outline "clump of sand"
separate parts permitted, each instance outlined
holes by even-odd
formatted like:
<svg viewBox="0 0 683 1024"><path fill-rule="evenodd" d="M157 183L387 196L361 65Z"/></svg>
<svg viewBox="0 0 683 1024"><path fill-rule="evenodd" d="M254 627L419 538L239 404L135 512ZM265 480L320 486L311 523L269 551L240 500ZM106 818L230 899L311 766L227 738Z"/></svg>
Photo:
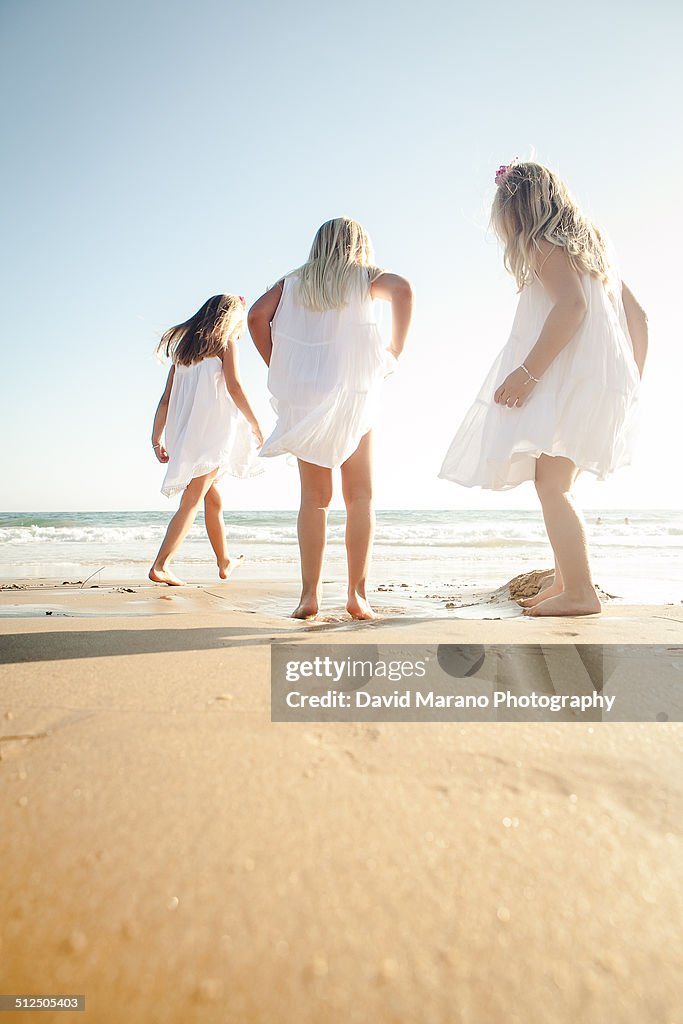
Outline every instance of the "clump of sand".
<svg viewBox="0 0 683 1024"><path fill-rule="evenodd" d="M502 594L517 602L535 596L542 590L551 585L554 579L554 569L545 569L543 570L533 570L516 576L496 592L496 596ZM602 601L616 597L603 590L600 586L596 585L596 589Z"/></svg>
<svg viewBox="0 0 683 1024"><path fill-rule="evenodd" d="M534 597L544 588L551 585L554 579L554 570L549 569L547 570L535 570L521 574L515 577L506 584L506 587L512 600L519 601L526 598Z"/></svg>

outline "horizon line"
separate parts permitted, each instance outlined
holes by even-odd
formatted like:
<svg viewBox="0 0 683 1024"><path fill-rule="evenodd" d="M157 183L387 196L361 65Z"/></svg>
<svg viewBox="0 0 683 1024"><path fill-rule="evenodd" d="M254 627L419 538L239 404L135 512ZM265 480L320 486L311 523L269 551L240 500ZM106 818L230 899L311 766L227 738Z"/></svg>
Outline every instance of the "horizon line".
<svg viewBox="0 0 683 1024"><path fill-rule="evenodd" d="M82 514L140 513L145 514L173 514L174 509L122 508L37 509L0 509L0 515L29 515ZM532 507L495 508L487 507L468 508L464 507L441 507L383 508L375 506L374 511L387 513L422 512L446 512L450 513L469 512L535 512L541 515L541 509ZM661 506L625 506L607 507L584 507L583 512L615 513L622 512L683 512L683 507ZM245 514L261 514L271 512L281 512L297 514L299 509L295 507L289 508L270 508L235 509L225 510L226 516L232 513ZM332 507L329 512L345 512L344 506L338 508Z"/></svg>

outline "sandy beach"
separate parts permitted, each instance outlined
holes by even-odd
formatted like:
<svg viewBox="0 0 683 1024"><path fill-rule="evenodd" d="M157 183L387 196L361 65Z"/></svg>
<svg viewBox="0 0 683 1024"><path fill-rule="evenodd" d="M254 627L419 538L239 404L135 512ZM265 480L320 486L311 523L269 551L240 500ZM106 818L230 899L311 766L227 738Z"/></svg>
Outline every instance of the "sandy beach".
<svg viewBox="0 0 683 1024"><path fill-rule="evenodd" d="M74 590L46 582L0 593L0 729L3 871L0 879L2 992L86 994L85 1019L100 1023L386 1022L674 1022L679 1011L681 821L681 726L675 723L517 724L405 723L271 724L268 653L271 643L643 643L682 644L681 606L610 606L599 619L567 620L391 617L359 626L336 616L310 625L247 610L255 594L245 587L172 590L140 585ZM66 1019L49 1012L22 1019ZM295 588L281 585L283 602Z"/></svg>

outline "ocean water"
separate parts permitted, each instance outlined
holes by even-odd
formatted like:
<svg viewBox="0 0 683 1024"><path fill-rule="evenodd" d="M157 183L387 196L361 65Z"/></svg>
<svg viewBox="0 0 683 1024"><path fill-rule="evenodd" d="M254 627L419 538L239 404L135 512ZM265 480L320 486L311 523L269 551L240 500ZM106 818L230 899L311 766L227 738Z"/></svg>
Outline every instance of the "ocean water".
<svg viewBox="0 0 683 1024"><path fill-rule="evenodd" d="M423 591L446 586L498 587L519 572L552 566L552 556L540 514L532 511L378 511L372 584L405 583ZM163 536L169 512L0 513L0 579L52 579L75 582L94 574L92 582L143 581ZM585 513L596 581L607 591L633 603L680 602L683 598L683 510L610 510ZM298 555L295 512L283 511L226 512L226 530L231 553L247 556L240 573L251 579L275 580L298 579ZM216 578L215 564L200 515L174 564L178 572L191 582L213 582ZM330 513L325 579L343 579L345 564L343 512Z"/></svg>

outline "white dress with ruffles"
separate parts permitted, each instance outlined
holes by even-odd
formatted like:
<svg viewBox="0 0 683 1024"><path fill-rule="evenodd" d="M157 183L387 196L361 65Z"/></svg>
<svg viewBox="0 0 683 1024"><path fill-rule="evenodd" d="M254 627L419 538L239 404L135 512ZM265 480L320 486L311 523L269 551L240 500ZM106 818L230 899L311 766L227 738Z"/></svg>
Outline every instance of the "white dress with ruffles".
<svg viewBox="0 0 683 1024"><path fill-rule="evenodd" d="M376 419L384 379L395 370L397 361L387 350L375 319L369 277L360 273L352 285L346 305L340 309L316 311L305 308L297 299L297 274L284 278L282 295L272 323L272 353L267 384L272 395L271 403L277 414L277 424L259 452L263 458L289 453L304 461L329 468L338 466L351 456Z"/></svg>
<svg viewBox="0 0 683 1024"><path fill-rule="evenodd" d="M242 413L238 410L227 389L222 362L219 357L209 357L189 366L176 364L172 385L165 431L165 446L170 457L161 490L168 498L183 491L192 479L218 469L217 479L226 473L241 478L257 475L263 471L257 460L256 442L250 427Z"/></svg>
<svg viewBox="0 0 683 1024"><path fill-rule="evenodd" d="M602 481L615 470L630 463L634 445L640 381L621 296L621 282L615 278L608 290L600 280L587 275L580 278L587 303L587 312L575 336L555 358L522 407L509 408L494 403L494 393L509 374L522 363L537 340L553 304L538 279L522 290L510 337L491 368L476 399L463 420L447 452L439 476L465 486L505 491L535 477L535 460L542 454L567 458Z"/></svg>

